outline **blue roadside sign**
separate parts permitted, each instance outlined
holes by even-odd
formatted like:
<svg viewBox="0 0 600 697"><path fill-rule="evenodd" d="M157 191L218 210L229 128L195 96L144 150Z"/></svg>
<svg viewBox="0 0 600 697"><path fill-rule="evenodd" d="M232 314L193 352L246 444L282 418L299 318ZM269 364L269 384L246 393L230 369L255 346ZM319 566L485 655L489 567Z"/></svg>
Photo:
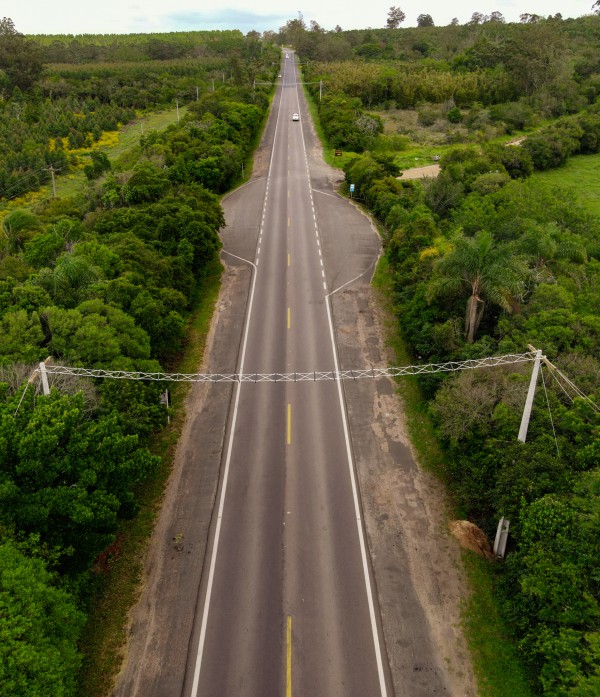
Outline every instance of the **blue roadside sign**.
<svg viewBox="0 0 600 697"><path fill-rule="evenodd" d="M349 189L351 193L353 193L355 189L355 186L352 182Z"/></svg>

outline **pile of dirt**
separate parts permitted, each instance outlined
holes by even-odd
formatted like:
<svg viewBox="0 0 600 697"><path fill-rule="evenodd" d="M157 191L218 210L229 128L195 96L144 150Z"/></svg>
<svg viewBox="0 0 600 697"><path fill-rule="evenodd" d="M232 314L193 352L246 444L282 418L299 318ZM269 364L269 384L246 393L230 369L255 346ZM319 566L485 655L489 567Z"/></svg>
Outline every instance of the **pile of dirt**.
<svg viewBox="0 0 600 697"><path fill-rule="evenodd" d="M494 556L489 542L485 534L479 527L467 520L457 520L449 522L449 528L451 533L459 542L462 546L471 550L489 560L493 560Z"/></svg>

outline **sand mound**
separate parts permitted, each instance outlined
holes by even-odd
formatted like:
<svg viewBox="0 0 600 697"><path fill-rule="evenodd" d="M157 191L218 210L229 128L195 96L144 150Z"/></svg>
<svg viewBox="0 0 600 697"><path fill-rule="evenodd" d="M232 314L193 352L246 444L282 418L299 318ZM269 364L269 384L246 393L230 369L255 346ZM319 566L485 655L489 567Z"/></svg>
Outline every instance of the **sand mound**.
<svg viewBox="0 0 600 697"><path fill-rule="evenodd" d="M487 559L493 560L494 556L489 542L483 531L474 524L469 521L463 520L450 521L449 527L450 531L463 547L468 548Z"/></svg>

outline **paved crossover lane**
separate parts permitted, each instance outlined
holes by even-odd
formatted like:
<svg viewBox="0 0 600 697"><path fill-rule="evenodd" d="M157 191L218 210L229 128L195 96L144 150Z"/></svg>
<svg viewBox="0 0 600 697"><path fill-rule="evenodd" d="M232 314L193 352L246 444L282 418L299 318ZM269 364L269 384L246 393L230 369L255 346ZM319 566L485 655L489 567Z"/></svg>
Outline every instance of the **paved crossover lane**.
<svg viewBox="0 0 600 697"><path fill-rule="evenodd" d="M353 481L348 441L337 383L266 384L236 386L224 456L224 475L217 501L220 510L213 523L213 539L208 549L191 646L184 694L205 697L374 697L387 694L385 653L378 648L377 609L373 604ZM335 358L327 306L328 286L306 156L301 106L292 57L286 60L278 112L272 158L265 187L258 242L247 261L256 265L246 329L241 346L241 369L246 373L335 369ZM301 122L291 121L292 112L301 112Z"/></svg>

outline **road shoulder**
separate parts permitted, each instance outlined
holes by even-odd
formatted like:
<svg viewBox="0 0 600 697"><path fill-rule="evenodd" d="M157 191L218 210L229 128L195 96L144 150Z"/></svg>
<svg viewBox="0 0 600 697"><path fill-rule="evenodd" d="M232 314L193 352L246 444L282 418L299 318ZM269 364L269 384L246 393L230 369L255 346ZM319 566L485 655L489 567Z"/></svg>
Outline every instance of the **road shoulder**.
<svg viewBox="0 0 600 697"><path fill-rule="evenodd" d="M477 693L470 657L461 628L460 608L468 593L468 585L462 566L459 546L449 533L447 526L447 507L443 485L436 478L419 467L407 436L403 417L402 386L389 379L344 381L353 448L360 487L366 528L379 602L385 641L396 697L413 697L440 694L474 697ZM371 366L384 367L394 364L385 340L386 319L375 289L361 285L332 296L341 369Z"/></svg>

